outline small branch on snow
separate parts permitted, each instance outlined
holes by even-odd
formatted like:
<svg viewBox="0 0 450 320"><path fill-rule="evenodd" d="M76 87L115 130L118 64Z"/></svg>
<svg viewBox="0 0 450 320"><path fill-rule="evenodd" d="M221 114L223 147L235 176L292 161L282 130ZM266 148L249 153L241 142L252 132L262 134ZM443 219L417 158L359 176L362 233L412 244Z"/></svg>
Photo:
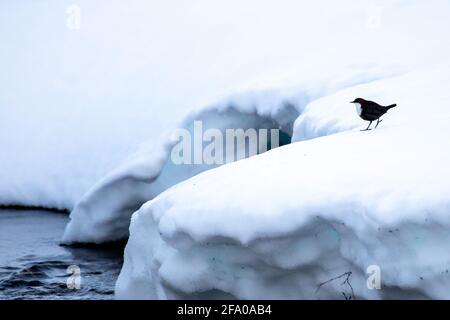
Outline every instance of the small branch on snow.
<svg viewBox="0 0 450 320"><path fill-rule="evenodd" d="M321 287L331 282L342 278L345 277L345 280L340 284L343 285L347 284L349 287L351 291L351 293L352 294L348 295L344 292L341 292L344 297L346 300L350 300L355 299L355 296L353 288L349 280L352 274L351 270L350 272L346 272L341 275L338 276L330 279L324 282L320 283L316 291L316 294L320 289Z"/></svg>

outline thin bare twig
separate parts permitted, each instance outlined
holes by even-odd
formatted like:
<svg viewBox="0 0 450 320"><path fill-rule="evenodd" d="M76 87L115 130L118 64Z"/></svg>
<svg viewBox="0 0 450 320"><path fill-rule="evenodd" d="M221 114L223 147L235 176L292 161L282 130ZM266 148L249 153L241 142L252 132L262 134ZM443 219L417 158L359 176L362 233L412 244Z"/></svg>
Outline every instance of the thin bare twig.
<svg viewBox="0 0 450 320"><path fill-rule="evenodd" d="M351 270L350 272L346 272L341 275L338 276L330 279L324 282L320 283L316 291L316 294L320 289L321 287L331 282L342 278L345 277L345 280L340 284L343 285L347 284L349 287L351 291L351 293L352 294L348 295L344 292L341 292L345 299L348 300L355 299L355 296L353 288L349 280L352 274Z"/></svg>

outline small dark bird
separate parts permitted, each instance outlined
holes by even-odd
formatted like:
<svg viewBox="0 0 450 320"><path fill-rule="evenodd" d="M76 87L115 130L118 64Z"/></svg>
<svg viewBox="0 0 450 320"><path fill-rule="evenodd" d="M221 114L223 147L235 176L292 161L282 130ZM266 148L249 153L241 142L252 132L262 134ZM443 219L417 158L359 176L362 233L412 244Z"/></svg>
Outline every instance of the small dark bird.
<svg viewBox="0 0 450 320"><path fill-rule="evenodd" d="M373 121L377 120L375 128L383 121L379 118L384 115L388 110L397 106L398 105L394 104L387 106L382 106L375 102L366 100L361 98L358 98L353 101L349 103L355 104L357 113L362 119L366 121L371 121L366 129L360 131L368 131Z"/></svg>

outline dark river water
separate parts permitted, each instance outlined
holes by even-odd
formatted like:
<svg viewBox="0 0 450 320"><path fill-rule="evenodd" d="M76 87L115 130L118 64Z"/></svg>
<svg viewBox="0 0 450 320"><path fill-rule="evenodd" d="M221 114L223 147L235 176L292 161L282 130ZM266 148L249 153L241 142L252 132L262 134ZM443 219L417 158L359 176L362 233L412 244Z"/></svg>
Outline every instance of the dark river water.
<svg viewBox="0 0 450 320"><path fill-rule="evenodd" d="M75 248L59 246L59 242L68 221L68 214L43 211L0 209L0 299L114 299L114 286L123 261L123 248Z"/></svg>

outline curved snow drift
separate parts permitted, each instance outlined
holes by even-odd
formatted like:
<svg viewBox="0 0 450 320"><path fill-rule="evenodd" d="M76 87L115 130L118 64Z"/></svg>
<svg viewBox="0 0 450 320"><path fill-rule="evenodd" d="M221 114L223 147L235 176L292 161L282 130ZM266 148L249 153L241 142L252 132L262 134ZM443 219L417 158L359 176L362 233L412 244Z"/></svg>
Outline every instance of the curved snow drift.
<svg viewBox="0 0 450 320"><path fill-rule="evenodd" d="M87 194L82 199L71 213L71 220L66 228L63 240L64 243L69 244L80 242L88 242L99 243L118 240L128 237L128 230L131 215L144 203L153 198L168 188L201 172L219 166L215 164L174 164L170 157L172 147L179 141L172 137L164 146L149 149L135 155L133 159L101 181ZM275 105L265 111L251 107L244 110L232 104L223 107L219 106L205 110L188 118L182 127L186 129L193 134L193 121L202 121L203 129L214 128L224 133L226 129L280 129L280 145L287 144L291 141L293 124L299 113L295 105L289 102L279 101ZM235 156L243 150L237 149L242 146L236 144L234 152ZM247 143L243 146L245 153L249 153ZM270 139L267 146L270 148Z"/></svg>
<svg viewBox="0 0 450 320"><path fill-rule="evenodd" d="M126 248L124 265L116 285L116 297L120 299L137 298L147 299L198 298L206 297L250 299L269 298L297 299L302 298L425 298L448 299L450 260L450 196L450 149L446 147L450 132L447 121L450 117L450 94L446 89L450 84L450 68L423 71L346 89L310 104L296 123L297 138L310 137L332 124L335 129L353 125L354 109L347 101L360 95L379 101L397 103L398 108L390 112L377 130L362 133L357 129L291 144L254 157L205 172L181 183L148 202L132 217L129 241ZM367 285L367 270L380 270L381 290L372 290ZM321 119L315 126L306 126L305 117ZM426 107L432 103L433 113ZM322 113L330 108L336 112Z"/></svg>

